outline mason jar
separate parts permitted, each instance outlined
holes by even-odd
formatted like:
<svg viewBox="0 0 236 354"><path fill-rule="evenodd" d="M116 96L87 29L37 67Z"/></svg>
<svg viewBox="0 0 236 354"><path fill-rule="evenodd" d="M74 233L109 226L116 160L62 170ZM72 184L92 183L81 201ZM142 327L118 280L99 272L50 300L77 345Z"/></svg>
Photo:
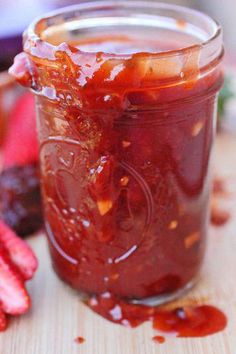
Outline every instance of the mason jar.
<svg viewBox="0 0 236 354"><path fill-rule="evenodd" d="M222 84L221 64L223 53L221 28L214 20L202 13L187 8L148 1L98 1L86 2L60 10L38 19L29 27L24 36L24 52L17 57L11 71L22 84L31 88L36 99L38 134L40 147L41 182L46 230L54 269L61 278L75 288L86 293L97 294L107 292L126 299L144 301L150 298L157 304L174 299L195 283L204 257L209 218L209 200L211 185L210 165L215 131L217 100L217 95Z"/></svg>

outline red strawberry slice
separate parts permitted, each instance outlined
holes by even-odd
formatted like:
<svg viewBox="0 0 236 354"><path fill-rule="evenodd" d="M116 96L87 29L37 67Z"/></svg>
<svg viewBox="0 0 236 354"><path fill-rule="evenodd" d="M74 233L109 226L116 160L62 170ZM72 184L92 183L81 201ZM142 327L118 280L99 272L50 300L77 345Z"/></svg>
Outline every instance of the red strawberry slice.
<svg viewBox="0 0 236 354"><path fill-rule="evenodd" d="M38 161L38 145L36 131L36 121L33 95L30 93L26 93L18 99L10 115L8 129L6 138L4 142L3 149L3 164L4 168L13 166L18 165L25 165L25 164Z"/></svg>
<svg viewBox="0 0 236 354"><path fill-rule="evenodd" d="M0 331L4 331L7 327L7 319L5 314L1 308L0 309Z"/></svg>
<svg viewBox="0 0 236 354"><path fill-rule="evenodd" d="M25 280L31 279L33 276L38 266L38 262L36 257L31 248L26 242L21 239L2 221L0 221L0 241L8 252L12 262L18 267L20 272Z"/></svg>
<svg viewBox="0 0 236 354"><path fill-rule="evenodd" d="M0 250L0 299L3 311L8 314L17 315L25 313L29 309L30 305L30 298L24 286L24 283L22 278L16 267L14 265L10 260L5 249L1 245Z"/></svg>

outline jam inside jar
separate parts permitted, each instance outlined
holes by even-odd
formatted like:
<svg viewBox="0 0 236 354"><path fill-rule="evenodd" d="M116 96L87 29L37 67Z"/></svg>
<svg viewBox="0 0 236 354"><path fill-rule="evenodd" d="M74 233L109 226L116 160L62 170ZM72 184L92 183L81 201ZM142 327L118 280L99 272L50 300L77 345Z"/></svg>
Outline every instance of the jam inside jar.
<svg viewBox="0 0 236 354"><path fill-rule="evenodd" d="M222 84L221 60L223 55L221 30L218 24L206 15L186 8L149 2L98 2L66 8L35 21L24 34L24 53L17 57L11 71L22 84L30 87L35 92L40 146L41 180L46 227L54 268L59 276L73 287L84 292L97 294L107 292L123 298L141 300L155 296L155 304L172 299L194 283L203 260L209 216L210 172L210 161L215 128L217 94Z"/></svg>

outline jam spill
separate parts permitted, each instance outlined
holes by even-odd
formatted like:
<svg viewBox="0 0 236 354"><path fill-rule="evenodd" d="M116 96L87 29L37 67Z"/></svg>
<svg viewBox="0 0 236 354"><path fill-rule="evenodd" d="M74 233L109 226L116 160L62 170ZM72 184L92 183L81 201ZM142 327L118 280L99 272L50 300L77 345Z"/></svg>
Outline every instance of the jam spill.
<svg viewBox="0 0 236 354"><path fill-rule="evenodd" d="M85 342L85 338L84 338L80 336L79 336L75 338L75 342L78 344L83 344Z"/></svg>
<svg viewBox="0 0 236 354"><path fill-rule="evenodd" d="M165 338L163 336L157 335L155 336L151 339L155 342L160 343L158 344L163 344L165 342Z"/></svg>
<svg viewBox="0 0 236 354"><path fill-rule="evenodd" d="M221 200L220 198L224 197L224 199L228 195L227 191L225 187L225 184L223 180L219 178L215 178L213 182L213 193L211 201L211 224L215 226L222 226L226 224L229 220L231 216L229 212L221 207Z"/></svg>
<svg viewBox="0 0 236 354"><path fill-rule="evenodd" d="M215 307L210 305L199 305L189 306L168 310L157 307L151 307L143 305L139 305L128 303L115 297L108 292L101 295L91 297L87 302L88 306L94 311L111 322L133 328L138 326L147 321L151 321L152 323L153 329L167 334L174 333L178 337L202 337L214 334L223 330L224 330L227 324L227 319L224 313ZM166 339L162 336L158 335L153 337L154 342L163 343Z"/></svg>

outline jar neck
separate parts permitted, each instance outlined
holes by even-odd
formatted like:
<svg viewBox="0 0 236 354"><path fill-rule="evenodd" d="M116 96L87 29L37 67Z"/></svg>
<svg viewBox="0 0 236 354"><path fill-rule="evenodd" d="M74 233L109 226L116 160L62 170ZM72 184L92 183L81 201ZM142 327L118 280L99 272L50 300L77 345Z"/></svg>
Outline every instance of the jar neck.
<svg viewBox="0 0 236 354"><path fill-rule="evenodd" d="M68 89L74 91L74 97L82 96L82 101L86 101L85 96L91 98L96 87L97 94L96 99L106 100L107 95L119 96L118 101L127 97L127 93L132 92L150 90L154 92L167 89L172 87L181 88L197 85L206 75L213 79L208 80L214 88L216 81L220 81L219 64L223 56L222 33L218 24L209 17L196 11L173 5L169 5L152 2L134 1L129 2L100 1L89 3L84 3L55 12L35 21L24 34L24 50L27 54L25 61L24 69L26 74L21 77L29 77L28 84L39 94L50 93L50 98L56 97L59 83L53 76L56 72L60 74L60 79ZM153 38L163 42L163 38L176 38L175 49L155 51L140 50L131 53L111 51L81 50L80 44L105 34L115 36L119 33L130 37L131 41L144 33L148 33ZM149 39L143 39L144 47ZM51 88L45 91L45 87ZM209 87L205 87L206 92Z"/></svg>
<svg viewBox="0 0 236 354"><path fill-rule="evenodd" d="M77 40L91 39L96 33L113 35L118 34L131 36L135 33L144 40L150 41L150 37L155 38L168 43L173 37L171 46L165 50L157 51L151 50L153 57L160 58L167 56L181 56L197 47L200 52L199 68L201 68L209 64L222 55L222 30L218 23L206 15L195 10L175 5L162 4L151 1L132 1L128 2L122 1L96 1L94 2L84 2L75 6L71 6L49 14L34 21L25 33L25 42L29 41L30 45L24 44L28 49L36 44L39 40L45 43L48 52L59 50L61 44L66 42L71 48ZM109 51L109 57L112 53L115 58L128 58L130 54L126 52L120 53ZM145 48L142 50L138 50L137 53L145 52ZM91 53L96 54L96 49ZM177 43L173 48L173 42ZM147 36L145 39L145 32ZM79 48L72 48L75 50Z"/></svg>

